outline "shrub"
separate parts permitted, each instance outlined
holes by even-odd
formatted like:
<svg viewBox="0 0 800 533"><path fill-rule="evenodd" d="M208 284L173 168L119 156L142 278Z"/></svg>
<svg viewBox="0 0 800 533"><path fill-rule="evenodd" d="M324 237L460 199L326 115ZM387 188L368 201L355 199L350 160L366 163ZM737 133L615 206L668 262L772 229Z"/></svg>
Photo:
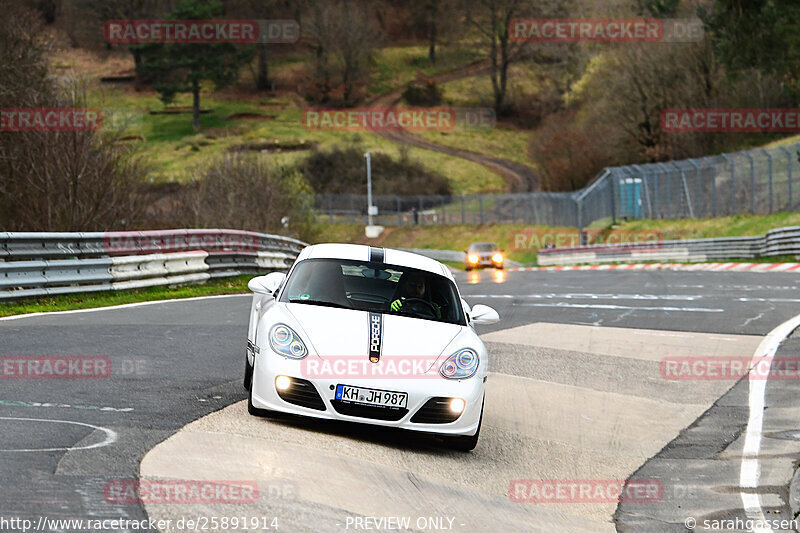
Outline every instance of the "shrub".
<svg viewBox="0 0 800 533"><path fill-rule="evenodd" d="M199 177L183 188L175 214L177 225L189 227L217 227L265 232L286 232L281 220L285 217L289 218L289 232L300 238L306 238L313 219L312 202L307 185L295 169L271 166L263 156L257 154L235 153L222 156L197 169Z"/></svg>
<svg viewBox="0 0 800 533"><path fill-rule="evenodd" d="M443 94L440 88L433 82L429 82L424 84L414 83L409 84L402 94L403 99L410 105L425 107L440 105L443 99Z"/></svg>
<svg viewBox="0 0 800 533"><path fill-rule="evenodd" d="M356 147L336 148L329 151L316 151L300 165L300 171L316 193L347 194L365 194L367 185L365 159L362 151ZM392 159L389 155L381 153L372 153L372 181L373 193L377 195L451 195L452 191L450 183L445 176L427 169L419 163L411 161L405 153L399 160Z"/></svg>

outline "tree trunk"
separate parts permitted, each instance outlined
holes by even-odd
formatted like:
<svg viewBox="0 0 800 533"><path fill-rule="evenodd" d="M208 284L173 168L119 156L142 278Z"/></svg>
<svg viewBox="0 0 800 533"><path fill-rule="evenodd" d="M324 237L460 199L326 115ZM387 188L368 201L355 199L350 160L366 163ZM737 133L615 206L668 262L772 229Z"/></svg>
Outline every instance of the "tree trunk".
<svg viewBox="0 0 800 533"><path fill-rule="evenodd" d="M200 120L200 89L198 80L193 80L192 84L193 104L193 127L194 131L199 131L201 127Z"/></svg>
<svg viewBox="0 0 800 533"><path fill-rule="evenodd" d="M258 43L258 70L256 84L256 90L261 91L269 90L268 61L268 51L266 43Z"/></svg>
<svg viewBox="0 0 800 533"><path fill-rule="evenodd" d="M437 29L436 22L432 20L429 23L429 59L432 65L436 63L436 51Z"/></svg>

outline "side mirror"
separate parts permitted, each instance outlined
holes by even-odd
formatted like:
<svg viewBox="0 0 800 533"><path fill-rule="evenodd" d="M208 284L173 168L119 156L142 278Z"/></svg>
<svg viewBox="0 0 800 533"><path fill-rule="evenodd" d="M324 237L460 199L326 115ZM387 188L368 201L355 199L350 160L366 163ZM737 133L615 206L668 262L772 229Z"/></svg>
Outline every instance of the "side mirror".
<svg viewBox="0 0 800 533"><path fill-rule="evenodd" d="M463 308L465 313L468 315L471 313L471 309L468 303L462 298L461 300L462 308Z"/></svg>
<svg viewBox="0 0 800 533"><path fill-rule="evenodd" d="M476 324L481 324L485 325L497 323L500 319L498 313L492 308L486 305L478 304L473 307L470 314L472 321Z"/></svg>
<svg viewBox="0 0 800 533"><path fill-rule="evenodd" d="M265 276L261 276L251 279L248 283L248 287L253 293L270 295L274 293L286 278L286 274L279 272L274 272Z"/></svg>

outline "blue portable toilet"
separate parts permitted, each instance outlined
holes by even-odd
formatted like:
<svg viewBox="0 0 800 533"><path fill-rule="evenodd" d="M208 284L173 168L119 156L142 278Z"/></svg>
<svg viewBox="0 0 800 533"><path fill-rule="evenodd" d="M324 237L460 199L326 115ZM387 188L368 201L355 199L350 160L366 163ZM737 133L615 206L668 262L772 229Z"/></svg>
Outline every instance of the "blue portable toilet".
<svg viewBox="0 0 800 533"><path fill-rule="evenodd" d="M620 206L619 211L619 215L624 218L635 219L642 218L642 194L643 186L641 178L624 178L619 181Z"/></svg>

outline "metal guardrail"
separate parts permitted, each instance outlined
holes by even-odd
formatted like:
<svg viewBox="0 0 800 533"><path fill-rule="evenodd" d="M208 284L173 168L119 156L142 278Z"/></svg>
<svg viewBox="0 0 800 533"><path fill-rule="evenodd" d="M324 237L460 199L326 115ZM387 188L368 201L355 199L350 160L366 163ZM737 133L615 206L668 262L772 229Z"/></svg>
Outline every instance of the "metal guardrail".
<svg viewBox="0 0 800 533"><path fill-rule="evenodd" d="M744 258L752 259L764 257L800 255L800 226L772 229L763 236L676 240L627 243L622 245L592 245L570 248L538 249L538 264L546 266L558 266L591 263L604 263L654 261L700 262Z"/></svg>
<svg viewBox="0 0 800 533"><path fill-rule="evenodd" d="M213 278L288 269L305 243L281 236L233 230L203 229L135 232L75 233L0 233L0 300L15 300L29 297L109 290L122 290L160 285L174 285L203 282Z"/></svg>

